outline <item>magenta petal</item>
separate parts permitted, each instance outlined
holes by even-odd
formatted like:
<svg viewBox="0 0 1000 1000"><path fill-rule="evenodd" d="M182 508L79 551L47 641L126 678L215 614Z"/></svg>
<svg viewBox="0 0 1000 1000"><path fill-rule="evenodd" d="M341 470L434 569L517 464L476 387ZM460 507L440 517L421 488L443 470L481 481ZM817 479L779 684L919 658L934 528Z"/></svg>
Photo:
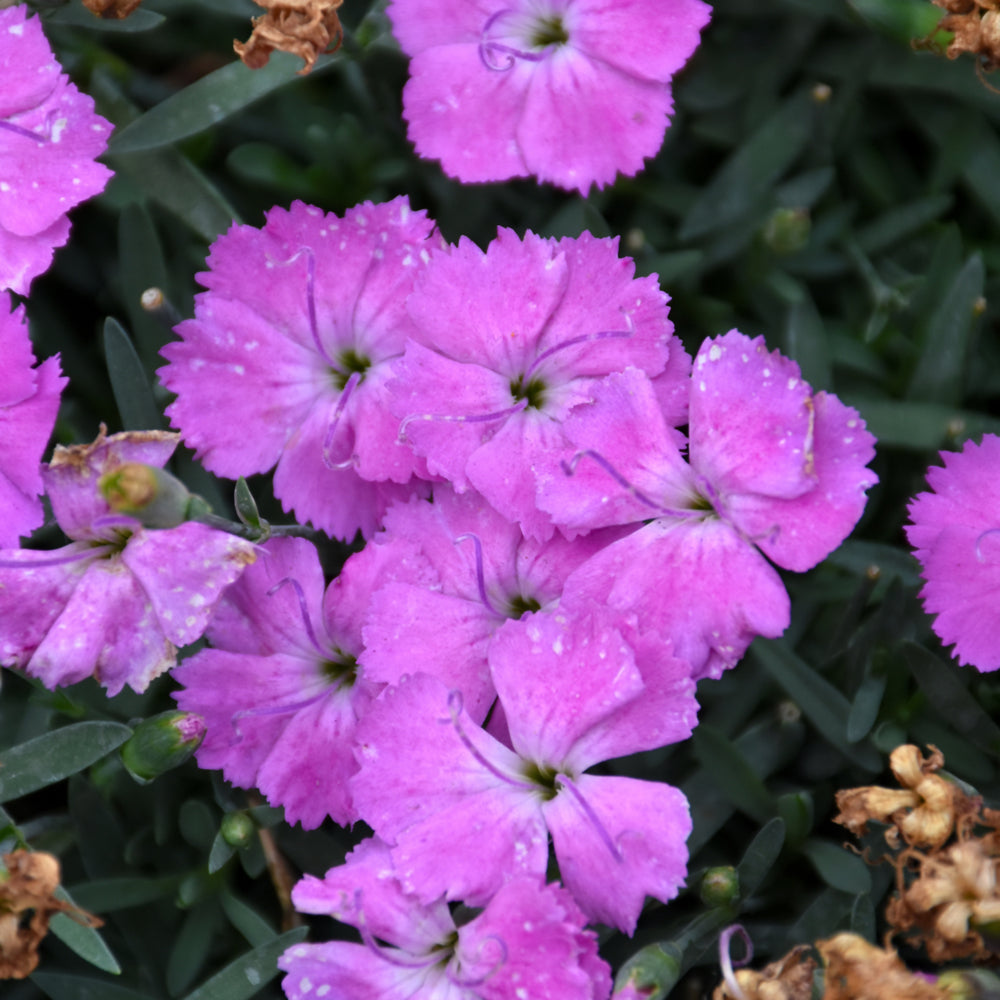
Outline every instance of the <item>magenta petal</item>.
<svg viewBox="0 0 1000 1000"><path fill-rule="evenodd" d="M120 558L146 590L164 634L178 646L189 645L203 634L210 616L224 589L236 580L246 567L257 558L254 544L238 537L195 522L187 522L177 527L165 531L148 530L137 532L126 546Z"/></svg>
<svg viewBox="0 0 1000 1000"><path fill-rule="evenodd" d="M402 48L410 57L426 48L437 46L443 43L457 41L477 43L487 17L498 7L492 0L480 0L474 3L458 3L442 4L436 0L393 0L386 11L392 23L393 33Z"/></svg>
<svg viewBox="0 0 1000 1000"><path fill-rule="evenodd" d="M0 374L0 408L9 407L24 400L35 393L37 382L37 372L33 370L35 360L29 335L24 306L19 306L11 312L11 302L9 294L0 292Z"/></svg>
<svg viewBox="0 0 1000 1000"><path fill-rule="evenodd" d="M278 961L278 966L287 973L281 984L287 1000L313 1000L326 996L334 1000L436 1000L432 990L435 982L443 978L441 971L429 963L417 968L393 964L391 958L398 954L387 948L388 960L361 945L340 941L319 944L298 944L285 951ZM399 959L412 961L412 957L400 952Z"/></svg>
<svg viewBox="0 0 1000 1000"><path fill-rule="evenodd" d="M627 778L581 775L575 785L619 854L613 856L604 837L573 795L565 788L542 807L550 830L563 881L589 919L615 926L631 936L647 894L665 902L676 896L686 877L688 854L686 842L692 828L688 805L683 793L669 785Z"/></svg>
<svg viewBox="0 0 1000 1000"><path fill-rule="evenodd" d="M0 289L8 288L18 294L28 296L32 279L48 270L51 265L55 250L65 245L69 237L71 226L68 216L64 215L42 231L28 236L18 236L0 227Z"/></svg>
<svg viewBox="0 0 1000 1000"><path fill-rule="evenodd" d="M53 55L43 32L41 19L36 16L29 17L29 11L25 6L17 5L0 10L0 78L4 81L0 92L0 119L7 118L20 111L40 105L52 92L60 76L60 68Z"/></svg>

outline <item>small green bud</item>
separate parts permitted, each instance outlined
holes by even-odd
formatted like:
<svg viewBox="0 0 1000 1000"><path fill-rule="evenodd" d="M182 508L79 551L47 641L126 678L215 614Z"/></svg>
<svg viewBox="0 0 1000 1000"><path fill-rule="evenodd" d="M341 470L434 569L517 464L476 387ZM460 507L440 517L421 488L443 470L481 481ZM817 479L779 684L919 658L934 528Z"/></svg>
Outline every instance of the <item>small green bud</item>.
<svg viewBox="0 0 1000 1000"><path fill-rule="evenodd" d="M800 208L777 208L765 224L762 235L764 241L771 250L780 255L787 255L802 249L808 242L811 229L811 220L808 210Z"/></svg>
<svg viewBox="0 0 1000 1000"><path fill-rule="evenodd" d="M101 476L98 482L99 491L113 511L135 518L148 528L168 528L175 527L187 520L192 496L183 483L170 474L161 469L139 463L126 463Z"/></svg>
<svg viewBox="0 0 1000 1000"><path fill-rule="evenodd" d="M234 503L237 516L243 524L265 534L269 528L267 520L261 517L255 500L244 477L239 477L236 484L234 495Z"/></svg>
<svg viewBox="0 0 1000 1000"><path fill-rule="evenodd" d="M736 869L731 866L719 866L708 869L703 876L699 891L701 900L707 905L713 907L730 906L738 900L740 892L739 879Z"/></svg>
<svg viewBox="0 0 1000 1000"><path fill-rule="evenodd" d="M166 712L142 721L135 729L132 736L121 748L121 759L132 777L141 784L146 784L167 771L184 763L201 743L206 729L203 718L197 714L176 710Z"/></svg>
<svg viewBox="0 0 1000 1000"><path fill-rule="evenodd" d="M234 812L226 814L223 818L220 829L223 840L232 847L239 849L244 849L249 845L256 833L256 826L250 816L243 812Z"/></svg>
<svg viewBox="0 0 1000 1000"><path fill-rule="evenodd" d="M680 979L683 954L677 946L669 942L650 944L637 952L625 962L615 979L615 996L634 998L644 1000L663 1000Z"/></svg>

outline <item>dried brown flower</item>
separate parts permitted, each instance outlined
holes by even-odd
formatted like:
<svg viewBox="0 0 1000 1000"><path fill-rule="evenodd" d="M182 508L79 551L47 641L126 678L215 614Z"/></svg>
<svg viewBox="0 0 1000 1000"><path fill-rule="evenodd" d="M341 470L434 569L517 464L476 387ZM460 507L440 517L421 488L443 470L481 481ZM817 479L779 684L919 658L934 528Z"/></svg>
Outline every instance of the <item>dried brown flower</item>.
<svg viewBox="0 0 1000 1000"><path fill-rule="evenodd" d="M768 965L760 972L748 969L739 969L732 973L739 993L732 983L724 981L713 991L712 1000L809 1000L812 990L813 974L817 966L816 960L808 954L810 949L806 946L798 946L781 959Z"/></svg>
<svg viewBox="0 0 1000 1000"><path fill-rule="evenodd" d="M95 16L105 19L125 19L139 7L141 0L83 0L83 6L92 12Z"/></svg>
<svg viewBox="0 0 1000 1000"><path fill-rule="evenodd" d="M842 933L816 944L826 967L823 1000L946 1000L948 993L942 988L910 972L901 961L895 951L878 948L856 934Z"/></svg>
<svg viewBox="0 0 1000 1000"><path fill-rule="evenodd" d="M271 53L276 50L287 51L303 59L305 64L298 74L310 72L318 57L331 46L338 47L343 37L343 30L336 12L344 0L254 0L257 4L266 10L266 14L253 19L253 32L246 44L234 40L234 49L244 63L251 69L258 69L267 64Z"/></svg>
<svg viewBox="0 0 1000 1000"><path fill-rule="evenodd" d="M890 843L895 847L899 836L912 847L939 848L948 840L954 830L957 816L962 812L967 798L956 786L936 773L944 764L943 756L937 748L932 746L930 756L925 759L915 745L903 745L895 749L890 756L890 765L897 780L903 788L899 790L870 786L839 791L836 798L840 812L835 819L856 835L865 834L868 821L874 820L891 823L893 828L885 834Z"/></svg>
<svg viewBox="0 0 1000 1000"><path fill-rule="evenodd" d="M945 53L951 60L968 51L979 59L978 66L981 70L991 71L1000 66L1000 0L931 0L934 4L947 12L940 22L937 30L944 30L953 33L953 40L946 46Z"/></svg>
<svg viewBox="0 0 1000 1000"><path fill-rule="evenodd" d="M47 932L51 916L63 911L81 923L95 927L102 923L99 919L54 896L60 880L59 861L51 854L18 850L2 857L7 873L0 873L0 978L22 979L29 975L38 965L38 947Z"/></svg>

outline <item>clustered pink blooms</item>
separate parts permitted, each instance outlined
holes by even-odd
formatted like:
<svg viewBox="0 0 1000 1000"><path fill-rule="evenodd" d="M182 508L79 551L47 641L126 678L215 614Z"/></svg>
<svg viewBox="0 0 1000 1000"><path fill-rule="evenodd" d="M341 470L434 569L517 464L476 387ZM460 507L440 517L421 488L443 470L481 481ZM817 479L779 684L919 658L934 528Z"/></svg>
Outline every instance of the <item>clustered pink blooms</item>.
<svg viewBox="0 0 1000 1000"><path fill-rule="evenodd" d="M67 212L82 201L102 192L112 172L94 159L105 150L112 125L94 112L94 100L79 91L61 70L45 38L39 17L29 17L24 4L0 9L0 287L26 296L31 280L50 266L55 248L65 245L71 228Z"/></svg>
<svg viewBox="0 0 1000 1000"><path fill-rule="evenodd" d="M592 184L602 187L613 182L617 173L632 176L660 149L672 109L671 80L693 54L710 14L709 5L696 0L393 0L387 11L402 49L411 57L410 78L403 92L404 115L418 155L440 160L445 172L467 183L530 176L587 194Z"/></svg>
<svg viewBox="0 0 1000 1000"><path fill-rule="evenodd" d="M847 536L864 508L874 442L855 410L804 382L796 364L735 330L706 342L693 364L674 335L665 294L617 255L617 241L591 237L556 240L501 230L488 248L443 245L429 220L399 199L387 205L361 205L340 219L299 204L270 214L262 231L239 226L214 244L194 320L180 324L162 378L178 394L168 413L213 469L236 477L276 466L276 487L288 507L345 539L360 529L368 542L327 589L311 542L275 538L225 596L207 629L210 645L177 669L180 705L207 718L198 760L243 786L255 785L303 826L363 820L377 835L322 881L307 878L295 892L299 906L355 925L365 943L300 946L282 958L289 997L515 997L543 973L552 997L608 996L608 977L584 921L604 922L632 934L646 897L671 900L685 880L690 819L684 795L667 784L593 774L594 765L687 738L696 723L695 681L734 665L754 635L779 635L788 624L788 596L774 565L801 572L817 564ZM456 930L447 903L484 907L479 917ZM530 947L517 930L525 914L548 930ZM564 888L545 884L552 854Z"/></svg>
<svg viewBox="0 0 1000 1000"><path fill-rule="evenodd" d="M931 467L926 476L932 491L918 494L909 505L910 524L905 532L922 566L925 582L921 595L927 612L936 615L933 628L944 644L954 645L954 655L962 665L971 664L983 672L1000 669L1000 651L996 639L1000 616L997 611L1000 594L1000 525L997 520L1000 497L1000 437L986 433L979 445L969 440L959 453L942 452L943 467Z"/></svg>

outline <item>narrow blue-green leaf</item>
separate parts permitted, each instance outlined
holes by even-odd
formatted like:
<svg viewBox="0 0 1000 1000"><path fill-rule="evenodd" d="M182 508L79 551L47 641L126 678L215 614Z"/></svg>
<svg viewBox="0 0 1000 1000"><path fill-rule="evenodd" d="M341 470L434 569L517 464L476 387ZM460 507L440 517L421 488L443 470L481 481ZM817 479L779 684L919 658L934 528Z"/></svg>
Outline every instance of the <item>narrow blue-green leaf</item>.
<svg viewBox="0 0 1000 1000"><path fill-rule="evenodd" d="M128 726L112 722L89 721L75 724L50 732L0 753L0 802L13 800L59 781L86 768L125 742L133 732Z"/></svg>
<svg viewBox="0 0 1000 1000"><path fill-rule="evenodd" d="M954 200L951 193L931 196L891 208L856 231L855 236L858 245L866 254L874 254L893 246L916 232L949 210Z"/></svg>
<svg viewBox="0 0 1000 1000"><path fill-rule="evenodd" d="M771 117L739 147L700 191L682 221L679 235L682 240L695 238L723 228L736 221L758 203L775 183L797 159L807 144L812 133L815 106L807 92L800 92L785 101Z"/></svg>
<svg viewBox="0 0 1000 1000"><path fill-rule="evenodd" d="M946 663L929 651L913 642L905 641L902 648L908 665L910 669L933 709L948 721L949 726L975 745L994 754L1000 754L1000 726L992 719L955 675L956 667L951 663Z"/></svg>
<svg viewBox="0 0 1000 1000"><path fill-rule="evenodd" d="M775 817L762 827L748 847L737 867L741 899L745 901L751 898L758 890L777 860L785 843L786 830L784 822L780 817Z"/></svg>
<svg viewBox="0 0 1000 1000"><path fill-rule="evenodd" d="M871 875L864 861L857 855L829 841L814 839L806 842L801 849L811 862L822 879L829 886L852 895L871 892Z"/></svg>
<svg viewBox="0 0 1000 1000"><path fill-rule="evenodd" d="M215 930L220 921L220 910L215 898L209 898L188 913L173 941L166 972L167 990L173 997L188 989L202 971L211 949Z"/></svg>
<svg viewBox="0 0 1000 1000"><path fill-rule="evenodd" d="M169 338L168 332L161 320L142 306L142 295L148 289L155 286L168 294L168 277L164 254L150 211L146 205L133 203L124 206L119 217L118 232L119 264L119 279L123 303L128 311L128 324L135 341L136 349L148 372L163 363L157 352Z"/></svg>
<svg viewBox="0 0 1000 1000"><path fill-rule="evenodd" d="M865 574L874 568L878 571L882 579L896 575L907 585L916 586L919 582L919 573L916 561L910 553L894 546L851 539L842 544L838 549L827 558L827 563L849 570L857 575Z"/></svg>
<svg viewBox="0 0 1000 1000"><path fill-rule="evenodd" d="M96 879L73 887L74 898L82 908L95 912L102 913L148 904L157 900L173 896L177 888L179 877L172 875L159 878L145 878L135 877Z"/></svg>
<svg viewBox="0 0 1000 1000"><path fill-rule="evenodd" d="M850 930L864 938L874 944L877 931L877 920L875 908L871 895L867 892L857 896L852 907L850 922Z"/></svg>
<svg viewBox="0 0 1000 1000"><path fill-rule="evenodd" d="M296 81L296 72L302 68L302 60L287 53L275 52L266 66L253 71L239 61L235 61L209 74L156 105L135 121L114 135L110 144L109 154L116 156L150 150L171 144L216 125L281 87ZM312 72L313 76L334 65L342 58L341 52L320 57Z"/></svg>
<svg viewBox="0 0 1000 1000"><path fill-rule="evenodd" d="M123 33L143 32L159 27L165 20L164 15L145 9L134 10L126 19L104 18L95 15L81 5L70 3L44 14L43 21L47 25L69 26L75 28L84 28L100 32Z"/></svg>
<svg viewBox="0 0 1000 1000"><path fill-rule="evenodd" d="M877 719L886 686L886 675L872 675L865 678L860 685L850 706L847 722L847 739L853 743L860 741L869 734Z"/></svg>
<svg viewBox="0 0 1000 1000"><path fill-rule="evenodd" d="M221 907L230 922L248 942L253 947L258 947L272 941L277 937L277 933L265 919L254 909L225 889L220 896Z"/></svg>
<svg viewBox="0 0 1000 1000"><path fill-rule="evenodd" d="M37 971L30 976L30 981L40 988L52 1000L157 1000L148 994L116 985L106 980L76 975Z"/></svg>
<svg viewBox="0 0 1000 1000"><path fill-rule="evenodd" d="M831 366L829 346L822 318L811 297L803 288L803 296L787 308L785 330L785 352L799 364L803 377L816 390L828 389L831 385Z"/></svg>
<svg viewBox="0 0 1000 1000"><path fill-rule="evenodd" d="M122 970L114 956L101 936L97 929L77 922L64 913L55 914L50 923L50 931L74 952L90 964L103 971L118 976ZM58 888L55 893L56 897L70 903L76 902L64 889Z"/></svg>
<svg viewBox="0 0 1000 1000"><path fill-rule="evenodd" d="M236 849L225 840L220 830L216 835L211 846L208 862L208 869L209 873L214 873L223 867L232 857L235 853Z"/></svg>
<svg viewBox="0 0 1000 1000"><path fill-rule="evenodd" d="M982 258L975 253L967 261L929 318L921 347L921 357L908 386L907 395L910 400L956 405L962 402L967 349L976 320L975 304L982 295L985 275Z"/></svg>
<svg viewBox="0 0 1000 1000"><path fill-rule="evenodd" d="M914 39L924 38L935 30L944 12L924 0L848 0L851 7L868 22L882 31L907 45Z"/></svg>
<svg viewBox="0 0 1000 1000"><path fill-rule="evenodd" d="M695 754L698 761L714 779L717 785L736 807L762 824L775 814L775 801L753 769L732 743L721 731L703 722L695 731L693 738Z"/></svg>
<svg viewBox="0 0 1000 1000"><path fill-rule="evenodd" d="M151 386L130 338L122 326L113 317L107 317L104 324L104 342L106 362L115 400L125 430L156 430L162 428L162 418L153 398Z"/></svg>
<svg viewBox="0 0 1000 1000"><path fill-rule="evenodd" d="M1000 435L1000 420L972 411L936 404L866 398L845 392L843 400L858 410L881 445L913 449L921 451L940 449L950 438L973 436L987 432Z"/></svg>
<svg viewBox="0 0 1000 1000"><path fill-rule="evenodd" d="M812 669L781 641L758 641L751 647L754 655L797 704L820 733L842 753L861 767L874 772L881 769L881 757L871 746L852 744L847 738L847 721L850 704L841 692Z"/></svg>
<svg viewBox="0 0 1000 1000"><path fill-rule="evenodd" d="M257 948L238 959L185 997L185 1000L247 1000L256 993L279 972L276 963L281 954L288 948L304 940L308 933L308 928L302 927L289 931L272 941Z"/></svg>

